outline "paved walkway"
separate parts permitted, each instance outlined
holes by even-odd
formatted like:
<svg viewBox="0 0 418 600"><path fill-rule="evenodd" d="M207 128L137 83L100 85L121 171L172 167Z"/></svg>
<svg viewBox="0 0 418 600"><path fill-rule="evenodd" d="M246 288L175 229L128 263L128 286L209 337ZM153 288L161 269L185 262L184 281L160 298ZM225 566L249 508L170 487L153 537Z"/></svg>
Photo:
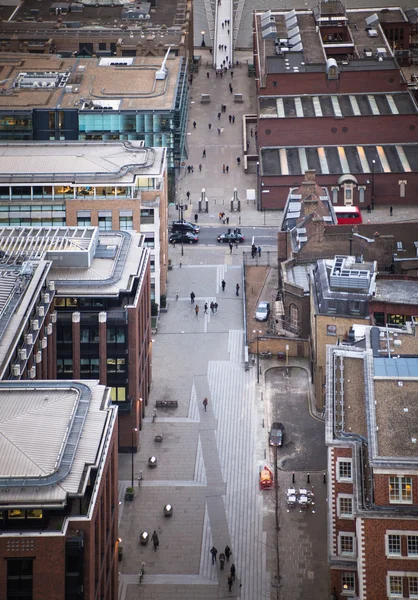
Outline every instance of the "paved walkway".
<svg viewBox="0 0 418 600"><path fill-rule="evenodd" d="M180 299L170 301L168 313L162 317L153 352L154 380L149 409L150 416L156 398L170 398L179 400L179 408L166 415L159 409L156 423L146 417L141 437L141 448L135 459L135 482L140 468L144 473L144 479L133 503L123 503L123 489L130 483L130 455L120 457L120 498L121 502L120 531L124 552L120 580L120 599L138 598L138 574L141 563L145 562L145 575L141 588L141 598L178 598L198 600L206 598L241 597L250 600L269 597L269 578L266 568L265 535L263 531L262 498L258 489L258 466L263 457L261 449L257 450L257 420L261 423L255 398L255 371L245 372L243 362L242 298L235 295L235 284L243 279L239 265L226 266L224 261L229 255L223 249L218 251L219 264L186 266L174 269L170 275L170 290L179 289ZM227 543L232 549L232 560L238 570L232 596L228 591L226 577L228 570L221 572L218 563L212 567L209 550L214 544L220 553ZM205 301L217 300L219 313L195 316L189 297L191 288L196 292L196 301L202 308ZM143 530L154 531L158 532L161 544L156 554L150 546L139 546L138 537ZM172 518L163 518L163 506L170 502L175 510ZM158 468L151 470L146 467L151 453L158 457ZM153 439L156 432L163 434L164 441L158 445ZM202 401L206 395L209 399L208 412L204 413ZM222 277L227 281L226 292L219 291Z"/></svg>

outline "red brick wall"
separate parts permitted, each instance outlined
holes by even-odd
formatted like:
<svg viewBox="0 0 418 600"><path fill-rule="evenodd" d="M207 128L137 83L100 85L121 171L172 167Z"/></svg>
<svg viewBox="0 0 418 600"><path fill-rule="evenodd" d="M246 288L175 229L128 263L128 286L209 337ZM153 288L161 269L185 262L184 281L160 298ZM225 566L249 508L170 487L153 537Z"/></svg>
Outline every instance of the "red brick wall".
<svg viewBox="0 0 418 600"><path fill-rule="evenodd" d="M376 505L389 505L389 479L391 475L374 475L374 500ZM411 475L412 479L412 493L413 505L418 506L418 475ZM393 472L393 476L395 476L397 472ZM417 565L417 571L418 569L418 563Z"/></svg>
<svg viewBox="0 0 418 600"><path fill-rule="evenodd" d="M295 129L297 129L297 146L333 145L350 144L358 145L365 144L412 143L417 142L418 117L415 113L406 115L348 116L343 119L336 119L335 117L273 118L258 120L258 136L260 147L281 146L293 146L295 142ZM267 129L270 133L266 134Z"/></svg>

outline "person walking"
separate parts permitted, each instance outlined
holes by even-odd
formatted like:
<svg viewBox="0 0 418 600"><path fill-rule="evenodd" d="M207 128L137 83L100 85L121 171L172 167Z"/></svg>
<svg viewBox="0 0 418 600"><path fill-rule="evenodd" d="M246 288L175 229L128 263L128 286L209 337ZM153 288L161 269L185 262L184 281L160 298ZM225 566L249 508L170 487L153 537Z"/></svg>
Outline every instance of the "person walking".
<svg viewBox="0 0 418 600"><path fill-rule="evenodd" d="M214 313L216 314L218 311L218 304L216 301L214 304Z"/></svg>
<svg viewBox="0 0 418 600"><path fill-rule="evenodd" d="M203 171L202 170L202 164L199 164L199 172Z"/></svg>
<svg viewBox="0 0 418 600"><path fill-rule="evenodd" d="M224 130L223 126L222 128L221 126L220 133L223 134Z"/></svg>
<svg viewBox="0 0 418 600"><path fill-rule="evenodd" d="M258 256L261 257L261 248L259 245L257 250L258 252Z"/></svg>
<svg viewBox="0 0 418 600"><path fill-rule="evenodd" d="M204 411L207 412L208 400L208 399L206 396L203 401ZM211 552L212 554L212 549ZM215 557L216 559L216 554ZM213 554L212 555L213 557ZM213 565L213 562L212 563Z"/></svg>
<svg viewBox="0 0 418 600"><path fill-rule="evenodd" d="M232 242L230 240L229 244L230 254L232 254L233 246Z"/></svg>
<svg viewBox="0 0 418 600"><path fill-rule="evenodd" d="M154 547L154 551L156 552L159 545L159 539L157 534L155 530L154 531L152 535L152 539L151 537Z"/></svg>
<svg viewBox="0 0 418 600"><path fill-rule="evenodd" d="M224 569L225 559L225 555L222 551L219 556L220 566L220 570L222 570Z"/></svg>
<svg viewBox="0 0 418 600"><path fill-rule="evenodd" d="M198 304L196 304L195 308L195 312L197 318L198 317L200 309Z"/></svg>
<svg viewBox="0 0 418 600"><path fill-rule="evenodd" d="M228 563L230 558L232 552L229 546L227 544L224 551L227 561Z"/></svg>
<svg viewBox="0 0 418 600"><path fill-rule="evenodd" d="M225 280L222 280L221 284L222 290L223 291L225 291L226 284Z"/></svg>
<svg viewBox="0 0 418 600"><path fill-rule="evenodd" d="M186 195L188 200L190 199L190 191L187 191Z"/></svg>
<svg viewBox="0 0 418 600"><path fill-rule="evenodd" d="M196 125L197 125L196 121L193 121L193 128L196 129Z"/></svg>
<svg viewBox="0 0 418 600"><path fill-rule="evenodd" d="M235 115L233 115L232 118L232 122L234 125L235 121Z"/></svg>
<svg viewBox="0 0 418 600"><path fill-rule="evenodd" d="M195 293L192 291L190 295L191 300L191 304L194 304L195 297Z"/></svg>
<svg viewBox="0 0 418 600"><path fill-rule="evenodd" d="M233 78L234 73L232 69L230 72L231 78Z"/></svg>
<svg viewBox="0 0 418 600"><path fill-rule="evenodd" d="M211 300L210 307L212 314L214 313L214 302L212 301Z"/></svg>
<svg viewBox="0 0 418 600"><path fill-rule="evenodd" d="M240 157L237 157L236 161L237 159L237 165L240 166L240 163L241 161Z"/></svg>
<svg viewBox="0 0 418 600"><path fill-rule="evenodd" d="M221 130L218 126L217 131L219 136L221 134Z"/></svg>
<svg viewBox="0 0 418 600"><path fill-rule="evenodd" d="M208 71L207 73L207 77L209 80L210 76L210 74Z"/></svg>
<svg viewBox="0 0 418 600"><path fill-rule="evenodd" d="M222 170L225 175L226 166L224 163L222 166Z"/></svg>
<svg viewBox="0 0 418 600"><path fill-rule="evenodd" d="M194 216L194 220L196 224L198 221L198 214L196 213Z"/></svg>
<svg viewBox="0 0 418 600"><path fill-rule="evenodd" d="M229 591L232 592L233 580L233 578L230 572L227 577L228 587Z"/></svg>
<svg viewBox="0 0 418 600"><path fill-rule="evenodd" d="M228 175L229 171L229 167L230 166L226 165L226 172Z"/></svg>
<svg viewBox="0 0 418 600"><path fill-rule="evenodd" d="M211 129L212 125L210 122L208 125L209 131Z"/></svg>
<svg viewBox="0 0 418 600"><path fill-rule="evenodd" d="M207 314L208 312L208 306L207 302L205 302L204 307L204 314Z"/></svg>
<svg viewBox="0 0 418 600"><path fill-rule="evenodd" d="M218 116L217 114L218 120L220 120L221 116L221 112L218 112Z"/></svg>
<svg viewBox="0 0 418 600"><path fill-rule="evenodd" d="M228 215L226 218L226 224L229 225L229 219L230 219Z"/></svg>
<svg viewBox="0 0 418 600"><path fill-rule="evenodd" d="M231 565L230 572L233 579L234 582L236 578L236 569L234 564L232 563Z"/></svg>
<svg viewBox="0 0 418 600"><path fill-rule="evenodd" d="M228 120L229 118L229 122L231 125L232 121L232 115L229 115Z"/></svg>
<svg viewBox="0 0 418 600"><path fill-rule="evenodd" d="M207 150L203 149L202 158L206 158L206 151Z"/></svg>
<svg viewBox="0 0 418 600"><path fill-rule="evenodd" d="M231 95L233 92L233 88L232 84L229 84L229 88Z"/></svg>
<svg viewBox="0 0 418 600"><path fill-rule="evenodd" d="M218 552L216 548L213 546L210 551L210 552L212 556L212 565L215 564L216 560L217 552Z"/></svg>
<svg viewBox="0 0 418 600"><path fill-rule="evenodd" d="M390 206L390 216L393 216L393 208L394 207Z"/></svg>
<svg viewBox="0 0 418 600"><path fill-rule="evenodd" d="M239 293L240 287L238 283L236 285L236 296L239 296Z"/></svg>

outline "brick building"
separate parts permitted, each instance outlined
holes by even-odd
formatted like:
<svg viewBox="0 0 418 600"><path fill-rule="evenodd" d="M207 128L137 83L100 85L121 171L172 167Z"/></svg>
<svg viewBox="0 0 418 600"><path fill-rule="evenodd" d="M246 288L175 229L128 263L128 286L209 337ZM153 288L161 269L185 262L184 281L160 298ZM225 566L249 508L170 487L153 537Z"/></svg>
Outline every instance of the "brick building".
<svg viewBox="0 0 418 600"><path fill-rule="evenodd" d="M117 0L110 2L99 0L92 2L51 3L28 0L19 6L3 4L0 8L0 16L2 20L1 45L1 52L21 52L37 54L58 53L63 56L71 56L75 54L85 56L121 57L126 56L163 56L169 46L177 56L192 57L194 44L193 33L193 2L188 0L180 6L175 0L165 0L163 10L156 0L149 2L125 2Z"/></svg>
<svg viewBox="0 0 418 600"><path fill-rule="evenodd" d="M355 345L328 346L327 355L326 422L326 441L328 448L328 545L331 574L331 588L334 599L357 598L372 600L387 598L415 598L418 594L418 517L417 506L418 464L416 448L418 419L416 406L418 341L414 321L408 323L405 330L367 327Z"/></svg>
<svg viewBox="0 0 418 600"><path fill-rule="evenodd" d="M108 389L96 382L18 381L2 381L0 385L0 425L2 458L0 468L0 599L21 598L36 600L74 600L103 598L114 600L118 597L118 508L117 409L111 404Z"/></svg>
<svg viewBox="0 0 418 600"><path fill-rule="evenodd" d="M0 255L6 263L0 266L4 317L0 334L0 361L3 379L99 380L101 384L109 387L111 400L119 406L118 451L135 451L151 385L150 253L144 245L144 237L134 232L99 232L97 228L89 227L36 228L11 227L0 229Z"/></svg>
<svg viewBox="0 0 418 600"><path fill-rule="evenodd" d="M399 67L394 53L402 51L409 55L410 25L402 9L383 9L377 13L371 10L345 9L341 2L324 2L312 11L308 10L255 14L254 53L258 99L257 129L258 155L249 158L259 162L259 208L284 208L289 187L297 186L301 175L309 169L316 170L319 185L328 187L333 203L365 206L379 204L416 203L415 191L418 181L416 134L418 123L418 106Z"/></svg>
<svg viewBox="0 0 418 600"><path fill-rule="evenodd" d="M151 299L160 304L160 296L166 292L168 261L168 191L166 149L145 147L142 141L114 141L62 142L46 142L6 143L1 147L0 178L0 226L97 226L100 231L120 230L142 232L151 254Z"/></svg>

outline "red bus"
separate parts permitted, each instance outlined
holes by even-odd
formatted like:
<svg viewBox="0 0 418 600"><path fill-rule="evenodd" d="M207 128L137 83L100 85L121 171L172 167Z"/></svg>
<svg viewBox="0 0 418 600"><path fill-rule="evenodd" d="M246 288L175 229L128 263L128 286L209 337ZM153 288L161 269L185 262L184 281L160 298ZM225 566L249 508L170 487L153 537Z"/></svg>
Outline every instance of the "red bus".
<svg viewBox="0 0 418 600"><path fill-rule="evenodd" d="M337 219L337 224L346 224L350 225L355 224L362 224L362 219L361 212L359 208L354 206L335 206L334 209Z"/></svg>

